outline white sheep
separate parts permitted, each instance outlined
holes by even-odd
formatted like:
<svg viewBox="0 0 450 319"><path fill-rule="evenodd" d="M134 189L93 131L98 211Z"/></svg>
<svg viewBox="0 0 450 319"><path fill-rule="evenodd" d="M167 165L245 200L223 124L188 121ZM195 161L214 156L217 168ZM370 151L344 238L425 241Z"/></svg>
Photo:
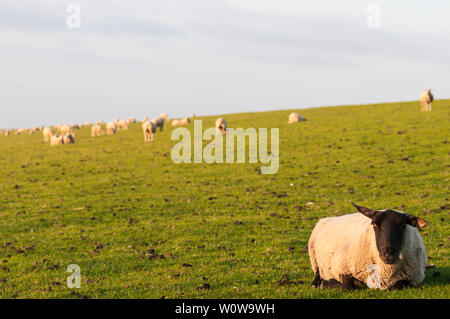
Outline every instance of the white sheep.
<svg viewBox="0 0 450 319"><path fill-rule="evenodd" d="M43 140L44 142L48 142L53 134L53 130L49 127L44 127L42 130L43 136Z"/></svg>
<svg viewBox="0 0 450 319"><path fill-rule="evenodd" d="M115 123L113 122L108 122L106 125L106 134L109 135L114 135L116 133L117 127Z"/></svg>
<svg viewBox="0 0 450 319"><path fill-rule="evenodd" d="M431 93L431 89L427 89L421 93L420 98L421 107L421 111L431 111L432 109L432 103L434 99L433 95Z"/></svg>
<svg viewBox="0 0 450 319"><path fill-rule="evenodd" d="M221 117L216 120L215 125L217 133L217 134L222 133L222 134L226 134L227 128L227 124L226 120L222 117Z"/></svg>
<svg viewBox="0 0 450 319"><path fill-rule="evenodd" d="M295 113L291 113L289 116L288 124L297 123L297 122L306 121L306 119L302 116L300 114L293 112Z"/></svg>
<svg viewBox="0 0 450 319"><path fill-rule="evenodd" d="M190 119L188 118L184 118L182 119L176 120L172 120L172 123L171 123L173 127L177 126L186 125L190 123Z"/></svg>
<svg viewBox="0 0 450 319"><path fill-rule="evenodd" d="M98 124L93 124L91 128L91 136L94 137L98 136L105 135L105 131L103 130L102 126Z"/></svg>
<svg viewBox="0 0 450 319"><path fill-rule="evenodd" d="M130 125L136 123L136 119L133 117L131 117L127 120L127 124Z"/></svg>
<svg viewBox="0 0 450 319"><path fill-rule="evenodd" d="M52 135L50 138L50 144L51 146L60 145L64 144L64 141L63 136L59 135Z"/></svg>
<svg viewBox="0 0 450 319"><path fill-rule="evenodd" d="M75 143L75 140L73 135L69 134L63 136L63 144L71 144Z"/></svg>
<svg viewBox="0 0 450 319"><path fill-rule="evenodd" d="M144 137L144 142L154 141L153 140L153 135L156 131L156 125L153 123L149 121L147 121L142 124L142 126Z"/></svg>
<svg viewBox="0 0 450 319"><path fill-rule="evenodd" d="M169 121L169 118L166 113L162 113L161 112L160 117L164 119L164 121Z"/></svg>
<svg viewBox="0 0 450 319"><path fill-rule="evenodd" d="M406 285L416 286L423 281L426 264L426 253L424 245L416 227L423 228L429 223L417 217L393 210L374 210L354 205L360 213L320 219L316 225L311 235L308 246L310 260L315 276L312 286L324 288L334 288L339 287L352 290L356 284L384 290L392 288L400 288Z"/></svg>
<svg viewBox="0 0 450 319"><path fill-rule="evenodd" d="M117 129L120 130L128 130L128 126L127 122L123 120L119 120L117 123Z"/></svg>
<svg viewBox="0 0 450 319"><path fill-rule="evenodd" d="M61 135L66 135L68 134L75 135L74 131L72 129L69 125L63 125L59 127L59 128Z"/></svg>

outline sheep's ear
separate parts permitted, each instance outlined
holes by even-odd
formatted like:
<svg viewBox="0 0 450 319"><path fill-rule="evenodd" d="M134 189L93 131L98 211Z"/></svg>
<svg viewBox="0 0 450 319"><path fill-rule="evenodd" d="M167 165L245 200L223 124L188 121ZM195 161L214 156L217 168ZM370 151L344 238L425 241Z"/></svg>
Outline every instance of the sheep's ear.
<svg viewBox="0 0 450 319"><path fill-rule="evenodd" d="M367 217L371 219L372 219L373 222L377 216L380 212L372 209L356 205L357 204L352 203L353 206L358 209L358 211Z"/></svg>
<svg viewBox="0 0 450 319"><path fill-rule="evenodd" d="M410 216L409 221L407 223L412 226L419 228L423 228L427 226L428 224L428 222L422 219L415 216Z"/></svg>

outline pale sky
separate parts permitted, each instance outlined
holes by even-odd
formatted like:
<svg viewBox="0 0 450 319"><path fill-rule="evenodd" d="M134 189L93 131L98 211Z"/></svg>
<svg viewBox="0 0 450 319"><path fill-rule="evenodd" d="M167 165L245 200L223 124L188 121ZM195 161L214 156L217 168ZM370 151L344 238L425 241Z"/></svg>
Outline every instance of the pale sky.
<svg viewBox="0 0 450 319"><path fill-rule="evenodd" d="M334 105L416 100L423 89L431 87L436 98L450 98L450 0L372 0L269 0L82 0L78 1L48 0L0 0L0 128L12 128L103 120L134 117L140 120L147 114L150 118L164 112L173 118L192 114L206 115ZM67 28L67 5L77 3L81 9L81 29ZM379 5L381 28L371 30L367 25L369 4Z"/></svg>

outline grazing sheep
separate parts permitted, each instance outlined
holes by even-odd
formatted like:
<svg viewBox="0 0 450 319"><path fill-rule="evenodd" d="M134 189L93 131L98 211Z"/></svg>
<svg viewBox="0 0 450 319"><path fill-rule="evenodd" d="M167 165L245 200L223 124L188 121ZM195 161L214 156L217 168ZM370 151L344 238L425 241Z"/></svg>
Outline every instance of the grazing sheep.
<svg viewBox="0 0 450 319"><path fill-rule="evenodd" d="M18 128L15 132L15 135L20 135L26 132L26 129L22 128L19 129Z"/></svg>
<svg viewBox="0 0 450 319"><path fill-rule="evenodd" d="M105 132L101 126L102 125L97 124L93 124L91 128L91 136L94 137L98 136L105 135Z"/></svg>
<svg viewBox="0 0 450 319"><path fill-rule="evenodd" d="M144 142L154 141L153 140L153 135L156 131L156 127L157 128L155 124L149 121L147 121L142 124L142 126L144 137Z"/></svg>
<svg viewBox="0 0 450 319"><path fill-rule="evenodd" d="M113 122L108 122L106 125L106 134L109 135L114 135L116 133L117 127L115 123Z"/></svg>
<svg viewBox="0 0 450 319"><path fill-rule="evenodd" d="M217 134L222 133L222 134L226 134L227 130L227 124L226 120L222 117L221 117L217 119L215 125L217 133Z"/></svg>
<svg viewBox="0 0 450 319"><path fill-rule="evenodd" d="M117 122L117 126L118 130L128 130L128 123L127 125L126 121L122 120L120 120Z"/></svg>
<svg viewBox="0 0 450 319"><path fill-rule="evenodd" d="M59 130L60 130L61 135L65 135L70 134L75 135L74 131L73 131L69 125L62 125Z"/></svg>
<svg viewBox="0 0 450 319"><path fill-rule="evenodd" d="M10 135L10 131L9 130L5 130L4 133L5 136L9 136Z"/></svg>
<svg viewBox="0 0 450 319"><path fill-rule="evenodd" d="M162 113L161 112L160 117L164 119L164 121L169 121L169 119L166 113Z"/></svg>
<svg viewBox="0 0 450 319"><path fill-rule="evenodd" d="M424 228L428 223L420 218L401 212L393 210L374 210L354 205L358 209L359 213L319 219L310 237L308 246L310 259L315 276L312 286L323 288L338 288L351 289L358 285L385 290L393 288L401 288L407 285L417 286L423 281L426 264L426 251L422 240L416 228Z"/></svg>
<svg viewBox="0 0 450 319"><path fill-rule="evenodd" d="M434 99L433 95L431 93L431 89L427 89L421 93L420 98L421 107L421 111L432 111L432 103Z"/></svg>
<svg viewBox="0 0 450 319"><path fill-rule="evenodd" d="M304 117L297 113L291 113L289 116L288 124L297 123L297 122L306 121L306 119Z"/></svg>
<svg viewBox="0 0 450 319"><path fill-rule="evenodd" d="M44 127L42 130L43 136L43 140L44 142L48 142L53 134L53 130L49 127Z"/></svg>
<svg viewBox="0 0 450 319"><path fill-rule="evenodd" d="M159 117L152 119L151 122L152 123L156 126L156 128L160 127L160 132L161 130L162 132L165 121L165 119L161 117Z"/></svg>
<svg viewBox="0 0 450 319"><path fill-rule="evenodd" d="M190 119L188 118L184 118L182 119L176 120L172 120L172 126L177 126L186 125L190 123Z"/></svg>
<svg viewBox="0 0 450 319"><path fill-rule="evenodd" d="M69 125L70 129L72 130L76 129L80 129L80 126L77 124L73 124L73 123Z"/></svg>
<svg viewBox="0 0 450 319"><path fill-rule="evenodd" d="M131 117L127 120L127 124L130 125L136 123L136 119L133 117Z"/></svg>

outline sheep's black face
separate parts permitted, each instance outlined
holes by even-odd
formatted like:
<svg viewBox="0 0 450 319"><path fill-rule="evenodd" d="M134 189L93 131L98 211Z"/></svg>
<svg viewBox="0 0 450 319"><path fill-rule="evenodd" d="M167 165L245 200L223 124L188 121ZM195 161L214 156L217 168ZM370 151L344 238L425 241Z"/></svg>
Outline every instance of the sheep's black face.
<svg viewBox="0 0 450 319"><path fill-rule="evenodd" d="M375 234L377 247L380 258L387 264L393 264L398 260L401 249L403 245L404 232L407 224L408 225L421 228L425 227L428 223L420 218L407 214L393 210L380 210L382 211L373 210L363 207L358 206L353 204L362 214L371 219Z"/></svg>

